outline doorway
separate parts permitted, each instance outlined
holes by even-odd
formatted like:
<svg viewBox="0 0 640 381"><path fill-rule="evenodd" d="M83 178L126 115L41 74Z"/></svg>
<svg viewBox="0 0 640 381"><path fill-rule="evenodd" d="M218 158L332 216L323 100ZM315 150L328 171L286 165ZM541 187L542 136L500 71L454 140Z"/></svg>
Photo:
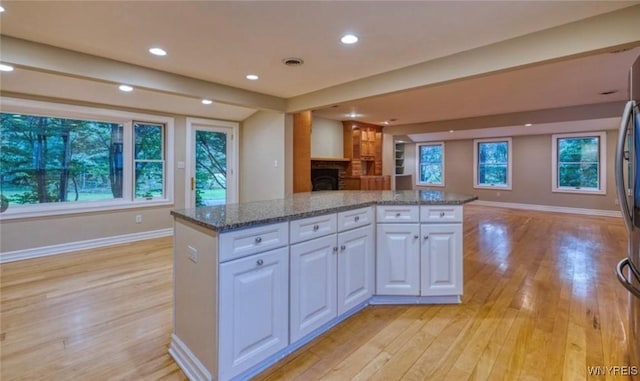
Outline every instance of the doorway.
<svg viewBox="0 0 640 381"><path fill-rule="evenodd" d="M237 178L237 137L238 123L192 118L187 118L187 152L185 165L187 182L185 208L220 205L237 202L238 183Z"/></svg>

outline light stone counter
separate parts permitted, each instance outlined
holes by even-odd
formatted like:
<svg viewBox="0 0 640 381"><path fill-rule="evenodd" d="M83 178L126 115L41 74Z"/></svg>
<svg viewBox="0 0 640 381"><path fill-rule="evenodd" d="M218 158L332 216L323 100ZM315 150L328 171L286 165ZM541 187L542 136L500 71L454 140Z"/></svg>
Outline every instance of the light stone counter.
<svg viewBox="0 0 640 381"><path fill-rule="evenodd" d="M188 221L218 232L223 232L267 224L292 220L324 214L349 210L372 205L460 205L478 199L474 196L453 193L436 190L420 190L418 191L329 191L298 193L286 198L282 199L202 207L191 209L176 210L171 212L174 217Z"/></svg>

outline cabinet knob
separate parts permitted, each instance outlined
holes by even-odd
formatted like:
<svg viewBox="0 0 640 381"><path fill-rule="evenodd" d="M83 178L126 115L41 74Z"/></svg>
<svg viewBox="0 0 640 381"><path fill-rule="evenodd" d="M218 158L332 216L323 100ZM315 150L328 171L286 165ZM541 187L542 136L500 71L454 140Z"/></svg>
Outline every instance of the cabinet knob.
<svg viewBox="0 0 640 381"><path fill-rule="evenodd" d="M360 217L359 216L355 216L354 221L357 222L359 221Z"/></svg>
<svg viewBox="0 0 640 381"><path fill-rule="evenodd" d="M256 263L258 266L262 266L264 263L262 259L258 259Z"/></svg>
<svg viewBox="0 0 640 381"><path fill-rule="evenodd" d="M445 216L445 212L440 212L440 216L441 218Z"/></svg>
<svg viewBox="0 0 640 381"><path fill-rule="evenodd" d="M260 237L256 237L255 239L255 243L257 243L257 244L262 242L262 238Z"/></svg>
<svg viewBox="0 0 640 381"><path fill-rule="evenodd" d="M333 252L336 253L338 252L338 247L333 247Z"/></svg>
<svg viewBox="0 0 640 381"><path fill-rule="evenodd" d="M319 224L318 226L317 224L313 226L313 231L318 231L319 229Z"/></svg>
<svg viewBox="0 0 640 381"><path fill-rule="evenodd" d="M346 246L345 245L341 245L340 248L341 252L342 251L346 250Z"/></svg>
<svg viewBox="0 0 640 381"><path fill-rule="evenodd" d="M429 236L427 235L426 234L423 238L425 239L423 240L428 240Z"/></svg>
<svg viewBox="0 0 640 381"><path fill-rule="evenodd" d="M395 217L400 217L401 215L400 211L399 213L398 211L395 215Z"/></svg>
<svg viewBox="0 0 640 381"><path fill-rule="evenodd" d="M414 235L414 239L418 239L419 237L419 235Z"/></svg>

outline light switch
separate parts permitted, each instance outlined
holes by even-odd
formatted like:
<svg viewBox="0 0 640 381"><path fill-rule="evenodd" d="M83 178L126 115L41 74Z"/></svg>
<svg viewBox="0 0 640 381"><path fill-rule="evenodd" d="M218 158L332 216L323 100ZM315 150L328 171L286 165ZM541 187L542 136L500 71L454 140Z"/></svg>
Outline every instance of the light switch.
<svg viewBox="0 0 640 381"><path fill-rule="evenodd" d="M199 259L198 252L199 251L195 248L191 246L188 246L188 254L189 258L192 262L197 263Z"/></svg>

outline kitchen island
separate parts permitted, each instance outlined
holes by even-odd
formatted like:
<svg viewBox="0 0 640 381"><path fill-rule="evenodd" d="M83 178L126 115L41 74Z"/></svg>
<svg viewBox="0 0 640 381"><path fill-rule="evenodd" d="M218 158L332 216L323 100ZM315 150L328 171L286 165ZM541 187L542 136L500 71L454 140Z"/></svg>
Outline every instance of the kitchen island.
<svg viewBox="0 0 640 381"><path fill-rule="evenodd" d="M246 379L256 374L369 304L432 303L459 303L462 292L462 228L463 204L475 200L473 196L430 190L418 191L337 191L302 193L282 199L215 206L172 211L175 221L174 252L174 329L169 352L191 380L214 380Z"/></svg>

